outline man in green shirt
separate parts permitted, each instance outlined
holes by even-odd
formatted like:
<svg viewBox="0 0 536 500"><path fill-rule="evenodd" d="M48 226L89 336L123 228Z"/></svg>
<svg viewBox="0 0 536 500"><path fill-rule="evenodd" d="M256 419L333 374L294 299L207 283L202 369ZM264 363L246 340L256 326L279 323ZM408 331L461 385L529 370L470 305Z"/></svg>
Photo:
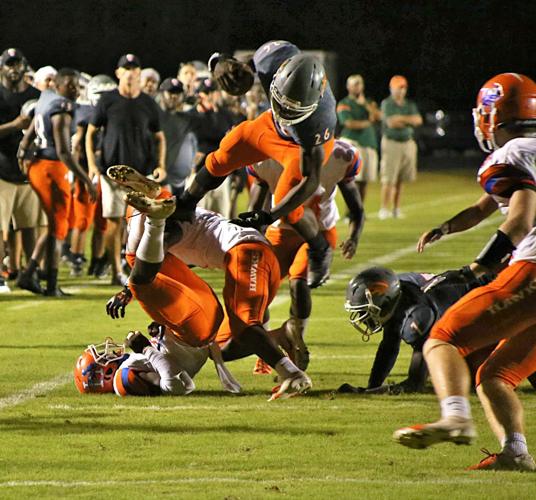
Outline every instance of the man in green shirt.
<svg viewBox="0 0 536 500"><path fill-rule="evenodd" d="M378 158L377 151L378 147L374 123L381 119L381 114L375 102L366 98L364 94L364 82L361 75L356 74L348 77L346 84L348 92L348 96L342 99L337 106L337 113L339 122L342 127L340 138L356 147L363 161L363 166L356 177L356 181L363 201L365 200L367 181L376 181L377 176Z"/></svg>
<svg viewBox="0 0 536 500"><path fill-rule="evenodd" d="M415 181L417 166L417 146L413 138L414 128L422 125L422 118L415 103L406 98L408 85L405 77L396 74L390 81L390 96L382 101L381 105L382 119L382 130L380 176L382 185L381 194L381 207L378 215L380 220L390 217L401 217L400 202L402 183Z"/></svg>

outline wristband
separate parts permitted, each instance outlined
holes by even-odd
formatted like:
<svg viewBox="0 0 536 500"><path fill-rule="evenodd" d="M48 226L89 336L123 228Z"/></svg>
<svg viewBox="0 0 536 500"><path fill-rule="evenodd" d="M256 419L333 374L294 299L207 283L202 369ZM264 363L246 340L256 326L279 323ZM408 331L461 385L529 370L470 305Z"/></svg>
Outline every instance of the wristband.
<svg viewBox="0 0 536 500"><path fill-rule="evenodd" d="M497 231L488 242L475 260L475 262L489 269L493 270L499 267L509 260L516 247L505 233L498 229Z"/></svg>

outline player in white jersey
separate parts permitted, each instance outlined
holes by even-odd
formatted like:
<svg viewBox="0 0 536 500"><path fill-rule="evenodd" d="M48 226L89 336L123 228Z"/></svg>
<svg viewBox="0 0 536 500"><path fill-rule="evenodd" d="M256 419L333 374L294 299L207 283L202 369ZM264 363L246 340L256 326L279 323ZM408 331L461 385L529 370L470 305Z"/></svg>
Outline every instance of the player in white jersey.
<svg viewBox="0 0 536 500"><path fill-rule="evenodd" d="M175 259L177 266L193 265L201 267L220 268L225 270L224 300L228 323L227 331L229 340L222 348L223 358L227 361L255 354L261 357L277 371L282 381L281 386L272 394L274 399L304 392L312 386L308 376L296 367L292 361L282 353L272 337L263 327L263 320L266 309L275 296L279 283L279 265L268 241L254 229L236 226L217 214L197 208L192 222L181 222L175 220L166 228L168 244L165 260ZM153 208L157 211L166 200L153 200L139 193L129 193L130 204L147 215L146 219L134 213L130 218L127 248L127 260L138 260L139 248L151 226ZM108 177L128 188L143 189L153 196L159 195L159 188L155 188L154 182L147 180L130 167L118 166L108 168ZM153 298L145 297L152 302L150 308L152 314L156 316L159 305ZM220 327L219 344L223 343ZM134 264L133 272L137 271ZM134 282L131 275L130 283Z"/></svg>
<svg viewBox="0 0 536 500"><path fill-rule="evenodd" d="M360 170L362 163L357 149L342 141L336 140L332 154L327 163L321 170L319 187L310 199L304 203L306 217L313 218L332 248L336 247L337 240L336 223L340 219L335 199L338 186L349 209L350 227L350 235L341 245L342 253L345 258L350 259L354 256L363 225L364 213L359 193L353 182L354 177ZM282 328L294 347L293 356L299 368L306 369L309 361L309 353L304 340L305 329L311 313L311 292L307 282L307 245L302 237L289 224L278 221L267 228L266 237L272 244L280 265L282 278L288 275L291 300L290 317L284 324ZM248 167L248 172L262 187L259 191L273 194L284 168L274 160L266 160ZM261 363L257 363L255 371L260 374L266 371ZM264 196L260 195L258 206L264 202Z"/></svg>
<svg viewBox="0 0 536 500"><path fill-rule="evenodd" d="M502 207L507 214L505 220L473 263L459 270L446 272L433 279L429 287L444 280L470 281L490 270L500 272L494 281L470 292L448 310L441 320L436 323L423 349L441 408L441 419L434 423L401 428L393 436L399 443L414 448L423 448L441 441L469 444L475 435L469 404L470 375L464 357L477 350L500 342L479 368L476 377L477 391L490 425L501 445L501 451L487 456L470 470L505 470L536 471L536 464L528 451L524 431L523 408L514 390L522 380L534 372L536 367L536 83L524 75L505 73L491 79L480 89L474 111L475 134L482 148L491 152L478 172L479 181L486 193L477 202L438 227L423 234L418 242L418 251L447 234L468 230Z"/></svg>
<svg viewBox="0 0 536 500"><path fill-rule="evenodd" d="M187 395L195 389L194 377L206 363L210 351L223 387L227 392L240 393L240 386L226 368L216 345L193 347L181 341L166 327L153 322L148 327L149 339L139 331L130 332L124 344L119 344L108 338L100 345L90 345L77 360L74 372L75 384L81 393L99 393L114 392L120 396ZM132 354L125 354L125 346L133 350Z"/></svg>

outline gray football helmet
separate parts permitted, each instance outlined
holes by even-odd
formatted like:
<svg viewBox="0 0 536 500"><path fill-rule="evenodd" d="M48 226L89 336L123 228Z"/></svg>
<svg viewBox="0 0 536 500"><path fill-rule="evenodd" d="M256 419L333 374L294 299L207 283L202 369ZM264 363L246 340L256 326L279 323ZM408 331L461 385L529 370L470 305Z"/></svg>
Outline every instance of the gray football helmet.
<svg viewBox="0 0 536 500"><path fill-rule="evenodd" d="M91 78L88 83L86 89L87 95L87 99L90 101L91 105L96 106L100 97L103 92L111 91L117 88L117 84L114 79L107 75L103 74L99 74Z"/></svg>
<svg viewBox="0 0 536 500"><path fill-rule="evenodd" d="M277 121L284 126L290 126L302 122L315 112L326 86L327 80L323 66L316 58L310 55L300 53L284 61L275 74L270 86L270 98L272 110Z"/></svg>
<svg viewBox="0 0 536 500"><path fill-rule="evenodd" d="M362 335L364 341L368 341L370 336L381 331L385 323L391 318L400 299L401 293L400 283L396 274L389 269L382 267L371 267L357 274L349 283L347 290L345 308L350 314L350 322Z"/></svg>

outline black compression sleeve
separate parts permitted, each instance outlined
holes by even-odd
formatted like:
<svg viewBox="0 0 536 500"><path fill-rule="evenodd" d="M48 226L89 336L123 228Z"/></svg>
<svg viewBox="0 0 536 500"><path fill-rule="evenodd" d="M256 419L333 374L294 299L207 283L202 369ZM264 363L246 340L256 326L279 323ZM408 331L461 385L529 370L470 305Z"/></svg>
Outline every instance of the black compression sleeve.
<svg viewBox="0 0 536 500"><path fill-rule="evenodd" d="M516 248L508 236L500 230L497 230L496 234L492 236L492 237L476 259L475 262L487 268L492 270L496 269L507 262Z"/></svg>

